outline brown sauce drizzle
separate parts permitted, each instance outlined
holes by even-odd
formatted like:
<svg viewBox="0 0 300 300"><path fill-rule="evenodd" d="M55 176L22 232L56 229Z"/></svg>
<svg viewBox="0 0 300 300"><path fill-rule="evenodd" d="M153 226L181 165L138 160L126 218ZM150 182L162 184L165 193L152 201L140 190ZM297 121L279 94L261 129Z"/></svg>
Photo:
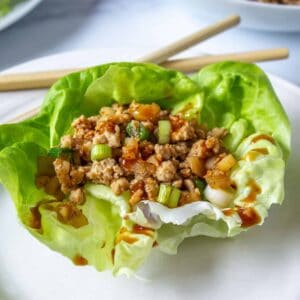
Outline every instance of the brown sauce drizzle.
<svg viewBox="0 0 300 300"><path fill-rule="evenodd" d="M74 260L72 260L75 265L80 266L84 266L88 264L88 260L81 256L81 255L77 255L72 259Z"/></svg>
<svg viewBox="0 0 300 300"><path fill-rule="evenodd" d="M252 161L256 160L257 157L261 155L265 155L269 154L269 153L268 149L264 148L256 148L258 149L253 149L248 152L244 157L245 160L248 161Z"/></svg>
<svg viewBox="0 0 300 300"><path fill-rule="evenodd" d="M154 241L154 242L152 246L154 248L159 246L157 245L159 245L157 241Z"/></svg>
<svg viewBox="0 0 300 300"><path fill-rule="evenodd" d="M131 244L132 244L139 240L135 237L131 235L133 234L125 227L121 227L119 233L116 238L115 243L116 244L120 243L121 241L125 241L126 243Z"/></svg>
<svg viewBox="0 0 300 300"><path fill-rule="evenodd" d="M244 208L238 207L237 210L237 212L242 222L241 227L244 228L252 226L260 223L261 222L261 218L257 212L253 207Z"/></svg>
<svg viewBox="0 0 300 300"><path fill-rule="evenodd" d="M261 193L261 189L256 182L252 179L250 181L249 179L248 186L250 187L250 191L247 197L243 199L243 201L248 203L252 203L256 201L257 195Z"/></svg>
<svg viewBox="0 0 300 300"><path fill-rule="evenodd" d="M30 218L28 226L34 229L40 230L42 229L41 220L41 214L39 210L42 205L46 205L50 203L55 202L55 200L42 200L44 201L40 201L36 206L30 208L31 217Z"/></svg>
<svg viewBox="0 0 300 300"><path fill-rule="evenodd" d="M232 216L236 211L234 209L230 208L226 209L225 209L222 211L225 216Z"/></svg>
<svg viewBox="0 0 300 300"><path fill-rule="evenodd" d="M41 215L39 211L39 204L38 206L30 208L31 216L29 223L29 226L34 229L41 229Z"/></svg>
<svg viewBox="0 0 300 300"><path fill-rule="evenodd" d="M135 224L132 229L133 233L146 235L150 237L153 237L154 235L154 231L152 229L148 228Z"/></svg>
<svg viewBox="0 0 300 300"><path fill-rule="evenodd" d="M41 215L39 210L42 204L45 209L56 212L57 218L61 223L73 226L75 228L79 228L88 224L88 220L82 212L82 210L69 203L59 203L54 200L42 201L35 206L30 208L31 217L29 224L31 228L42 230L41 219Z"/></svg>
<svg viewBox="0 0 300 300"><path fill-rule="evenodd" d="M257 136L252 139L252 143L255 143L259 141L260 140L267 140L273 144L275 144L275 140L270 136L265 134L261 134Z"/></svg>
<svg viewBox="0 0 300 300"><path fill-rule="evenodd" d="M112 258L112 262L114 265L115 257L115 249L116 248L112 249L111 254Z"/></svg>
<svg viewBox="0 0 300 300"><path fill-rule="evenodd" d="M250 150L244 157L245 160L250 162L251 161L257 160L256 159L257 157L261 155L265 155L269 154L269 152L267 148L257 148Z"/></svg>
<svg viewBox="0 0 300 300"><path fill-rule="evenodd" d="M117 235L115 243L117 244L121 242L122 241L124 241L129 244L132 244L138 241L138 238L132 235L135 234L141 234L146 235L152 238L153 238L154 234L154 232L152 229L148 228L135 224L132 229L132 232L128 231L129 230L125 227L122 227L120 230L118 235Z"/></svg>

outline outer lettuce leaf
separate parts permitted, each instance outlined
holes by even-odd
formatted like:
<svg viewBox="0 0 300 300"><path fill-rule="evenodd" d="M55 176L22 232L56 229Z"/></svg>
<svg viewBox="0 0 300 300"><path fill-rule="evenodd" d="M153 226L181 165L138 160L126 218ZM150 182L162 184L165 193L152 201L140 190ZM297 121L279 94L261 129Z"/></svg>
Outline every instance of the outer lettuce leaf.
<svg viewBox="0 0 300 300"><path fill-rule="evenodd" d="M207 124L209 128L218 126L228 128L231 134L229 136L226 144L231 150L235 150L236 146L242 141L242 139L252 133L259 132L263 132L272 135L281 147L286 160L290 150L290 126L289 121L267 77L261 69L255 65L242 63L230 62L225 62L211 65L201 70L194 79L204 93L205 103L201 116L202 121Z"/></svg>
<svg viewBox="0 0 300 300"><path fill-rule="evenodd" d="M154 203L141 203L136 212L130 213L126 194L116 198L107 187L91 185L86 185L87 200L81 209L88 220L88 225L76 229L70 225L63 224L57 220L56 213L47 209L45 205L41 205L39 209L42 223L42 231L29 227L32 218L31 209L42 200L52 198L35 187L36 161L38 156L45 154L48 148L58 144L61 136L68 132L72 121L81 114L90 115L97 114L101 107L117 102L123 104L133 100L144 103L156 102L162 107L171 109L173 113L182 112L186 118L199 118L210 127L221 126L228 128L230 134L226 141L226 145L240 161L232 173L232 178L237 182L238 190L234 203L243 206L243 199L249 191L246 186L249 179L255 179L264 191L258 196L254 206L263 220L267 215L268 209L272 203L280 203L283 199L283 181L285 161L290 151L290 130L288 120L267 78L261 70L253 65L238 63L221 63L204 68L196 77L195 82L179 72L164 69L151 64L115 63L92 68L82 72L72 74L58 81L50 90L38 116L20 123L0 126L0 179L10 193L21 221L32 234L51 248L72 259L78 255L83 256L88 262L99 270L111 269L114 274L130 274L142 263L151 250L154 238L141 234L136 234L137 242L130 244L122 241L115 246L114 241L121 227L130 227L133 221L156 229L158 242L161 249L168 253L175 253L183 239L190 236L203 235L218 237L233 236L244 230L238 215L224 216L221 210L206 202L193 204L172 211ZM250 163L242 159L245 154L254 147L263 147L268 149L269 154L260 156L255 161ZM254 135L261 133L272 135L276 142L275 146L267 141L251 142ZM126 215L132 220L126 221L122 217Z"/></svg>
<svg viewBox="0 0 300 300"><path fill-rule="evenodd" d="M114 274L131 274L145 259L151 250L155 237L142 234L133 234L137 241L132 244L122 241L115 246L116 237L122 225L130 229L132 222L122 220L122 216L129 211L126 195L119 197L114 196L109 188L101 186L99 195L99 189L93 185L86 187L88 193L86 201L81 208L84 215L88 220L88 225L76 228L58 221L56 212L47 208L47 204L38 205L41 218L42 230L31 228L33 217L31 209L35 207L43 200L54 200L35 186L35 176L37 172L37 158L45 154L50 147L59 143L60 137L68 131L73 120L81 114L90 115L97 114L101 107L115 102L128 103L133 99L138 102L157 102L164 107L171 107L176 104L186 101L201 103L199 88L192 80L180 73L149 64L119 63L99 66L79 73L72 74L58 81L49 91L38 116L17 124L0 125L0 180L9 192L14 202L19 218L26 228L38 239L53 249L72 259L77 256L81 256L97 269L102 270L111 269ZM52 202L54 208L58 203Z"/></svg>
<svg viewBox="0 0 300 300"><path fill-rule="evenodd" d="M72 74L60 80L52 87L47 96L43 108L44 113L50 117L49 123L50 127L50 144L54 145L58 144L60 137L68 131L73 120L81 114L90 115L97 114L101 107L110 105L114 102L122 104L130 103L133 99L138 102L145 103L156 102L163 107L168 108L172 108L175 104L180 103L186 100L201 102L200 90L194 82L184 75L178 72L164 69L152 64L114 63L89 69L86 71Z"/></svg>
<svg viewBox="0 0 300 300"><path fill-rule="evenodd" d="M187 237L202 235L214 237L230 237L248 229L241 227L242 221L237 213L227 216L218 208L206 201L197 202L173 209L166 208L160 204L147 201L142 201L138 206L136 211L127 215L131 220L144 226L157 229L157 239L160 249L165 252L172 254L176 253L178 245ZM233 201L232 206L237 205L241 207L246 207L249 205L243 201L250 193L249 180L253 180L260 186L261 190L254 203L250 205L255 207L261 218L261 225L268 214L268 210L273 203L282 203L284 196L284 177L285 165L280 147L266 140L262 140L254 144L250 141L258 134L254 134L245 139L239 146L234 154L239 160L231 175L232 180L236 183L237 188L237 192ZM260 155L253 161L248 161L244 159L245 155L254 148L264 148L268 150L269 155Z"/></svg>
<svg viewBox="0 0 300 300"><path fill-rule="evenodd" d="M0 5L0 18L3 17L9 13L14 7L16 5L25 0L1 0Z"/></svg>

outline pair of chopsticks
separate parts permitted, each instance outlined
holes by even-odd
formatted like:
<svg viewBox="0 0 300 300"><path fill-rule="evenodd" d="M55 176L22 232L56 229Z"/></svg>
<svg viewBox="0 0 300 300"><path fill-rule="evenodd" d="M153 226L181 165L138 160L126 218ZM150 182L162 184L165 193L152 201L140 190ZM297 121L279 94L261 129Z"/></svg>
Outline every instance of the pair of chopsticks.
<svg viewBox="0 0 300 300"><path fill-rule="evenodd" d="M138 59L137 62L150 62L158 64L167 68L175 69L186 73L190 73L196 71L209 64L226 60L231 60L249 62L253 62L273 60L287 58L289 54L288 49L284 48L279 48L245 52L239 53L208 56L201 56L184 59L167 60L172 56L189 48L200 42L205 40L239 24L240 20L240 16L234 15L198 31L171 44ZM0 91L9 91L31 89L47 88L60 78L71 73L82 70L78 68L76 69L69 69L30 73L10 74L0 75ZM32 116L36 114L40 109L36 108L23 114L11 121L19 121Z"/></svg>

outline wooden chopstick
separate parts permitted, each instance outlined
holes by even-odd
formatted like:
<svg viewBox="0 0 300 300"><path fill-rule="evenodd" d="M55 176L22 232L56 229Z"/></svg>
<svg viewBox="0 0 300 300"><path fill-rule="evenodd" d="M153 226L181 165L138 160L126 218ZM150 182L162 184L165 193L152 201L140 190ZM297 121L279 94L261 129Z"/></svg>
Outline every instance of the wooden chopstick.
<svg viewBox="0 0 300 300"><path fill-rule="evenodd" d="M150 62L154 63L159 64L165 61L169 58L180 52L187 49L196 44L220 33L234 26L238 25L240 21L240 17L237 15L232 15L223 20L220 21L212 25L198 31L175 42L162 48L155 51L148 55L139 58L137 61L144 62Z"/></svg>
<svg viewBox="0 0 300 300"><path fill-rule="evenodd" d="M202 41L236 25L240 22L240 17L237 15L233 15L229 17L205 28L198 31L167 46L138 59L139 62L150 62L158 64L164 61L170 57ZM71 70L62 70L42 72L32 73L27 73L7 75L0 75L0 91L8 91L26 89L35 89L46 88L52 85L57 79L75 71L79 71L79 69L73 69Z"/></svg>
<svg viewBox="0 0 300 300"><path fill-rule="evenodd" d="M289 54L289 50L286 48L277 48L273 49L270 49L229 54L196 57L185 59L170 60L163 63L162 66L183 71L188 73L193 71L198 70L205 66L209 64L227 60L248 62L252 62L273 60L287 58ZM27 118L35 116L39 111L40 107L36 107L36 108L24 113L9 121L10 123L17 122L21 121ZM63 76L69 73L69 72L78 71L78 69L68 70L63 70L59 71L60 76L64 72ZM46 79L48 71L41 73L33 73L34 77L44 76ZM57 80L54 75L50 80ZM0 91L1 89L1 78L0 80ZM50 72L55 75L55 71Z"/></svg>
<svg viewBox="0 0 300 300"><path fill-rule="evenodd" d="M276 60L288 58L289 54L289 50L286 48L272 48L274 49L269 49L252 51L228 54L202 56L183 59L179 59L171 61L167 61L161 64L161 66L168 68L179 70L182 72L189 73L197 71L207 65L223 61L234 61L247 62L249 63L265 61Z"/></svg>
<svg viewBox="0 0 300 300"><path fill-rule="evenodd" d="M36 107L17 116L9 120L7 123L14 123L22 121L28 118L36 116L39 112L40 110L40 106L38 107Z"/></svg>
<svg viewBox="0 0 300 300"><path fill-rule="evenodd" d="M171 69L175 69L187 73L196 71L209 64L227 60L250 62L255 62L273 60L288 58L289 52L287 48L276 48L274 49L260 50L229 54L205 56L201 56L184 59L169 60L161 64L163 66ZM82 70L82 69L77 68L75 69L69 69L52 71L27 73L0 75L0 91L22 90L27 89L32 89L47 88L49 87L60 78L68 74Z"/></svg>

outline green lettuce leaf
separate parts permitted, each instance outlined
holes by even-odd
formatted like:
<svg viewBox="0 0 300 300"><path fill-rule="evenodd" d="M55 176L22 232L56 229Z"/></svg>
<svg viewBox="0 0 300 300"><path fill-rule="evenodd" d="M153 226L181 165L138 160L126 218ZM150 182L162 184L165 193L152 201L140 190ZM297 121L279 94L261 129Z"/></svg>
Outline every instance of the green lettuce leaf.
<svg viewBox="0 0 300 300"><path fill-rule="evenodd" d="M25 0L1 0L0 5L0 18L3 17L9 13L14 7L16 5Z"/></svg>
<svg viewBox="0 0 300 300"><path fill-rule="evenodd" d="M172 210L160 207L157 203L141 203L135 212L130 212L127 194L116 197L108 187L89 184L85 186L87 195L85 203L79 207L87 223L78 227L62 223L58 217L57 208L60 203L36 187L35 182L38 157L44 155L50 147L58 145L61 137L69 131L72 120L83 114L88 116L97 114L100 108L114 103L127 104L133 100L143 103L157 102L161 107L170 109L174 113L181 113L187 118L198 118L210 128L218 126L228 128L229 134L225 143L239 161L231 175L237 186L237 193L232 204L242 206L249 192L248 185L249 180L255 180L262 190L252 205L258 213L262 223L271 204L282 202L284 195L283 184L285 165L290 149L290 129L288 119L265 74L255 65L228 62L209 66L200 71L193 80L178 72L161 68L152 64L118 63L107 64L69 75L56 82L48 93L38 116L19 123L0 126L0 180L9 192L14 202L19 218L26 228L40 241L71 259L80 258L82 262L90 264L100 271L109 269L116 275L132 273L141 265L150 252L154 241L158 241L160 249L168 253L176 253L178 245L187 237L199 235L218 237L233 236L247 229L237 213L230 216L224 215L223 211L207 202L196 203ZM130 228L135 223L154 228L157 232L152 236L134 233L135 243L130 243L123 240L116 244L115 242L121 228ZM246 161L245 156L254 148L264 148L266 153L258 156L252 161ZM253 144L253 139L262 134L267 134L273 137L274 142L262 139ZM42 228L33 226L37 216Z"/></svg>
<svg viewBox="0 0 300 300"><path fill-rule="evenodd" d="M86 201L80 208L88 223L83 226L77 227L59 221L56 209L59 205L57 201L35 186L35 177L37 173L37 161L38 157L45 155L50 147L59 143L60 137L68 131L73 120L83 114L88 116L97 114L100 108L115 102L122 103L129 103L133 100L145 103L158 102L161 106L170 108L175 104L188 99L193 102L194 97L197 102L201 101L200 93L196 83L181 73L161 68L150 64L117 63L99 66L79 73L72 74L60 80L49 90L39 114L35 117L17 124L0 125L0 180L9 192L13 200L19 217L23 224L36 238L47 245L52 249L59 252L73 260L79 259L83 262L92 265L99 271L110 269L116 275L125 274L129 275L145 260L152 248L155 238L144 234L132 234L136 240L133 244L122 241L115 245L116 237L122 227L130 228L133 222L122 219L123 215L129 212L128 198L125 194L119 197L114 196L109 187L90 185L86 186L87 196ZM41 223L41 228L36 228L36 222Z"/></svg>
<svg viewBox="0 0 300 300"><path fill-rule="evenodd" d="M278 143L282 149L285 159L287 158L290 150L290 126L288 118L272 87L270 82L264 72L257 65L232 62L226 62L211 65L200 71L194 79L204 93L205 104L201 113L201 119L203 123L207 124L209 128L218 127L227 127L230 132L225 145L231 150L235 150L238 144L246 137L252 133L261 132L271 135Z"/></svg>
<svg viewBox="0 0 300 300"><path fill-rule="evenodd" d="M165 252L171 254L175 254L179 245L185 238L202 235L222 238L235 236L249 227L242 227L242 221L238 213L234 213L229 216L225 215L222 210L205 201L197 202L173 209L166 208L160 204L147 201L139 202L137 210L129 215L130 219L137 223L157 230L157 241L160 249ZM247 207L249 206L244 200L250 193L249 181L253 181L257 183L261 190L256 197L255 202L251 203L249 207L254 207L260 218L260 226L268 214L268 210L273 203L282 203L284 196L284 177L285 165L280 147L266 140L261 140L253 145L252 140L259 134L255 134L246 138L239 146L234 154L238 162L231 175L232 180L235 182L237 189L235 196L232 202L232 206ZM258 148L261 149L267 149L268 155L259 155L253 160L249 161L243 158L251 151Z"/></svg>

